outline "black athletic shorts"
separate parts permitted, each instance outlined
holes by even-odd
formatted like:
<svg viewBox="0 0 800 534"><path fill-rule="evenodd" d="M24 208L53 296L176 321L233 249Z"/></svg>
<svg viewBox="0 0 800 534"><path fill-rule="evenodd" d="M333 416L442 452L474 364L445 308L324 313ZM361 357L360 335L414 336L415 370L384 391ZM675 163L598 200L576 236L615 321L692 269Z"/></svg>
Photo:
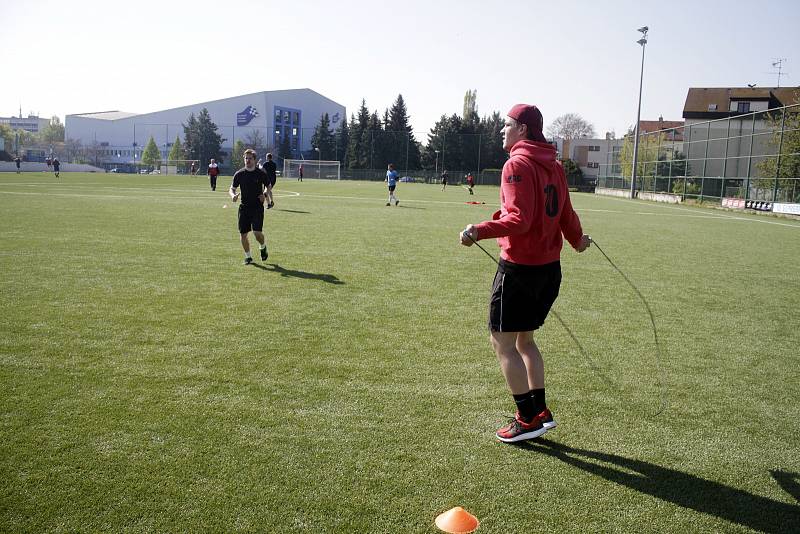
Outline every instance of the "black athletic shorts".
<svg viewBox="0 0 800 534"><path fill-rule="evenodd" d="M510 332L532 331L541 327L558 295L561 281L560 261L538 266L522 265L513 263L502 259L494 279L489 308L489 331Z"/></svg>
<svg viewBox="0 0 800 534"><path fill-rule="evenodd" d="M250 232L251 230L261 232L263 228L264 212L264 206L260 204L255 206L250 206L240 205L238 213L238 226L240 234L244 234Z"/></svg>
<svg viewBox="0 0 800 534"><path fill-rule="evenodd" d="M269 177L269 175L266 181L267 186L272 187L276 184L276 177Z"/></svg>
<svg viewBox="0 0 800 534"><path fill-rule="evenodd" d="M396 185L390 185L389 184L388 189L390 193L395 191Z"/></svg>

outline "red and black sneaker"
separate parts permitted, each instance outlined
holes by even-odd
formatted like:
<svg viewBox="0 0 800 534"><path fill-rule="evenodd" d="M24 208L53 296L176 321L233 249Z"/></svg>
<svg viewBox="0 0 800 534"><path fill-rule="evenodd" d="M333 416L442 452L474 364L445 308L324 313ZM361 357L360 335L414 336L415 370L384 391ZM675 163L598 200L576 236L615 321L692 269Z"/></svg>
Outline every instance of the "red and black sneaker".
<svg viewBox="0 0 800 534"><path fill-rule="evenodd" d="M547 432L547 428L543 426L542 422L538 416L534 417L531 421L527 423L522 420L517 412L511 422L505 426L497 430L496 435L497 439L503 442L508 443L537 438Z"/></svg>
<svg viewBox="0 0 800 534"><path fill-rule="evenodd" d="M547 408L546 408L536 416L540 419L545 429L549 430L556 427L557 423L554 418L551 411Z"/></svg>

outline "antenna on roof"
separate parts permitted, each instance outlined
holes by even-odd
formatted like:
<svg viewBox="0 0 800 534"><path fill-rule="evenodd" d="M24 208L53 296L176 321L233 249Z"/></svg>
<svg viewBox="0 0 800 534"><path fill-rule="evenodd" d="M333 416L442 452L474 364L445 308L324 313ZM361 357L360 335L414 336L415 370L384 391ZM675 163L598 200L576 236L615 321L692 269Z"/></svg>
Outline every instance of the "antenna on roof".
<svg viewBox="0 0 800 534"><path fill-rule="evenodd" d="M784 58L773 58L772 67L777 67L777 75L778 77L777 86L779 89L780 85L781 76L787 76L787 73L782 73L782 66L783 62L788 61Z"/></svg>

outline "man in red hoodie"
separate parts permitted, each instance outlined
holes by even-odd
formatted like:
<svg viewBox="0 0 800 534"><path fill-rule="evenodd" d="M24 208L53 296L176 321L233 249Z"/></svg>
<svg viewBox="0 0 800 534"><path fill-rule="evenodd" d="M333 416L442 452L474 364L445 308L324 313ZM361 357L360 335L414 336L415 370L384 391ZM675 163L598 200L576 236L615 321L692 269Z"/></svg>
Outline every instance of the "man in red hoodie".
<svg viewBox="0 0 800 534"><path fill-rule="evenodd" d="M497 430L496 437L502 442L514 442L538 437L557 425L545 402L544 365L541 354L533 338L533 332L543 324L558 294L561 280L560 255L564 236L577 252L582 252L590 245L590 238L583 233L580 221L571 204L564 170L556 158L556 149L547 142L542 132L543 118L537 106L517 104L508 113L503 130L504 149L511 154L503 169L500 195L501 209L493 214L492 220L467 226L460 235L461 244L469 246L481 239L497 238L501 251L498 269L494 279L489 312L489 324L492 344L517 407L514 419L507 425Z"/></svg>

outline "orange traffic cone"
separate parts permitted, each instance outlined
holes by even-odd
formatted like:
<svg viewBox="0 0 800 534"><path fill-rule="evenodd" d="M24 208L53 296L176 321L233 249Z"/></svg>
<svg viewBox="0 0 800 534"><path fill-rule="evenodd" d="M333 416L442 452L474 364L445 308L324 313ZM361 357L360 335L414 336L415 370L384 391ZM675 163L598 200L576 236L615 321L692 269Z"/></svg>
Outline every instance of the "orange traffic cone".
<svg viewBox="0 0 800 534"><path fill-rule="evenodd" d="M473 532L479 527L480 523L478 519L461 507L455 507L437 516L435 523L438 528L445 532L453 534L465 534Z"/></svg>

